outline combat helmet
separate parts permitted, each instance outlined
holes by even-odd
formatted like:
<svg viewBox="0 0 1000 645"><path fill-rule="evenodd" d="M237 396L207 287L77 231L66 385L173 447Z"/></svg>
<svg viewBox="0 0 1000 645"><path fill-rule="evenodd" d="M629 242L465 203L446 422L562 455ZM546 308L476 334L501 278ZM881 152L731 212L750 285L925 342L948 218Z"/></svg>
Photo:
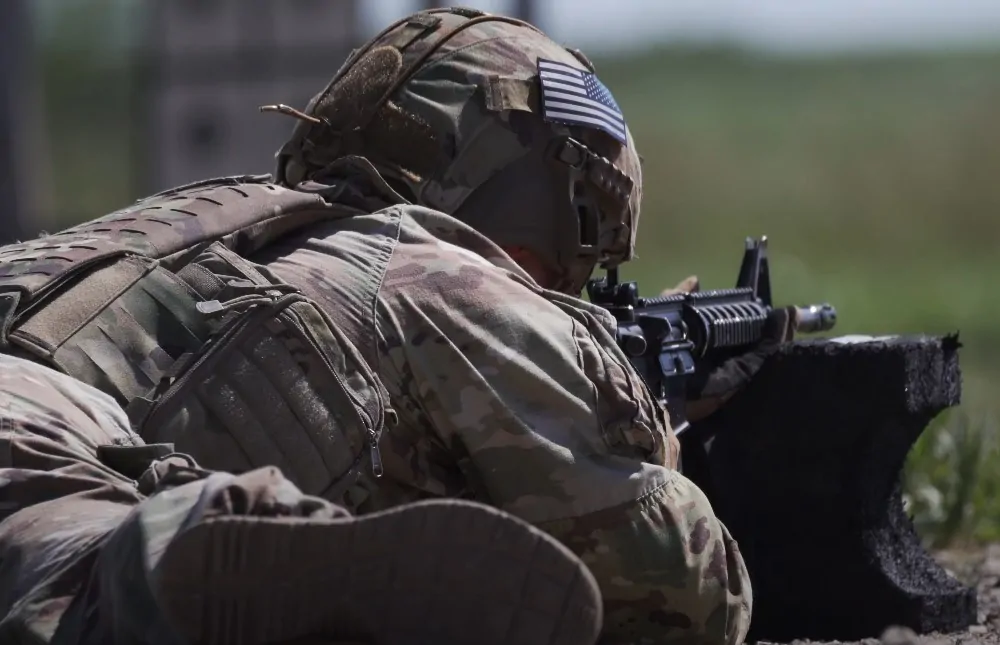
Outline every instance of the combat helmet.
<svg viewBox="0 0 1000 645"><path fill-rule="evenodd" d="M276 180L292 187L342 157L353 155L367 158L399 193L414 203L448 213L502 245L529 248L558 276L558 290L578 294L597 264L611 268L633 258L641 192L641 169L632 137L611 94L596 77L592 63L581 52L562 47L529 23L472 9L452 8L422 11L396 22L352 54L328 86L310 101L304 112L281 106L300 118L289 140L277 153Z"/></svg>

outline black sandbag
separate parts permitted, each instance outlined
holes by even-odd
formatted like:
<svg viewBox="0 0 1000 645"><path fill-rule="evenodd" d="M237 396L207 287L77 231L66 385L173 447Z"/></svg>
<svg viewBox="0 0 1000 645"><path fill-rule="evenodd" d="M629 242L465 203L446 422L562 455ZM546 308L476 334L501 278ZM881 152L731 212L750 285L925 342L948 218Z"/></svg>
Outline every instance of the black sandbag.
<svg viewBox="0 0 1000 645"><path fill-rule="evenodd" d="M877 637L889 625L905 625L920 633L962 630L976 620L976 594L947 575L924 548L903 508L899 478L907 453L928 424L940 411L960 403L961 387L957 337L892 337L881 339L802 341L789 344L770 357L750 386L709 419L703 420L682 436L684 471L708 494L718 515L737 539L751 575L754 603L750 640L786 641L795 639L844 640Z"/></svg>

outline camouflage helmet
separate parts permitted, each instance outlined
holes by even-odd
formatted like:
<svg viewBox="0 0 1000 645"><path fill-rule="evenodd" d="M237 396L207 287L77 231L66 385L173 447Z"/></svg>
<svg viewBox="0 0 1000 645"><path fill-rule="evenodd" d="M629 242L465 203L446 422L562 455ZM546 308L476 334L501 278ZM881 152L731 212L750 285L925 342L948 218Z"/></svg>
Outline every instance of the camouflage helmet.
<svg viewBox="0 0 1000 645"><path fill-rule="evenodd" d="M503 246L519 246L533 251L559 279L556 289L578 294L597 264L610 268L633 258L641 192L641 169L632 137L610 93L595 79L593 66L581 52L560 46L529 23L472 9L453 8L422 11L396 22L352 54L327 87L308 104L289 140L277 154L276 180L290 186L314 175L339 158L354 154L368 159L394 188L412 202L450 214ZM587 109L554 114L547 93L559 83L543 87L545 65L554 66L556 80L583 79L602 92L613 110L596 106L602 119L587 118ZM607 127L608 116L617 110L618 127Z"/></svg>

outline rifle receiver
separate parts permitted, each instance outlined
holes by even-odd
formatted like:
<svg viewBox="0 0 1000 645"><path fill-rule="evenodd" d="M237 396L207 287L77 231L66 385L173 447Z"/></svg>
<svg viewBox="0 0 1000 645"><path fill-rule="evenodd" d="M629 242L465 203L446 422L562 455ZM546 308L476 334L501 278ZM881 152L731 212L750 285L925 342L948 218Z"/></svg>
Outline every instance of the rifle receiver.
<svg viewBox="0 0 1000 645"><path fill-rule="evenodd" d="M605 276L588 281L587 290L590 302L610 312L616 320L618 345L659 401L666 406L678 436L687 427L684 411L689 379L697 372L708 367L704 361L714 364L745 351L761 342L767 320L773 308L766 235L757 240L748 236L735 288L640 298L637 282L620 283L618 268L607 268ZM805 333L826 331L834 327L837 317L835 309L828 303L797 308L796 332Z"/></svg>

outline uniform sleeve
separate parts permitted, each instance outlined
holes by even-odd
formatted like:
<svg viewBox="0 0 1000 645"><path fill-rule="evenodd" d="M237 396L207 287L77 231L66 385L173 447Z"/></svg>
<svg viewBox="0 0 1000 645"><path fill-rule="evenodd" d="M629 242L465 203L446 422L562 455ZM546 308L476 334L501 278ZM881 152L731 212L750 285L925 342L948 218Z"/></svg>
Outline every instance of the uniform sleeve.
<svg viewBox="0 0 1000 645"><path fill-rule="evenodd" d="M445 447L479 493L475 496L550 531L583 558L599 581L606 604L605 627L610 643L739 642L749 624L750 590L743 561L734 543L700 491L674 469L677 446L663 414L593 312L558 302L491 265L484 266L457 256L429 253L417 261L393 261L386 275L379 304L385 369L395 371L405 405L403 425L423 425L427 440Z"/></svg>

